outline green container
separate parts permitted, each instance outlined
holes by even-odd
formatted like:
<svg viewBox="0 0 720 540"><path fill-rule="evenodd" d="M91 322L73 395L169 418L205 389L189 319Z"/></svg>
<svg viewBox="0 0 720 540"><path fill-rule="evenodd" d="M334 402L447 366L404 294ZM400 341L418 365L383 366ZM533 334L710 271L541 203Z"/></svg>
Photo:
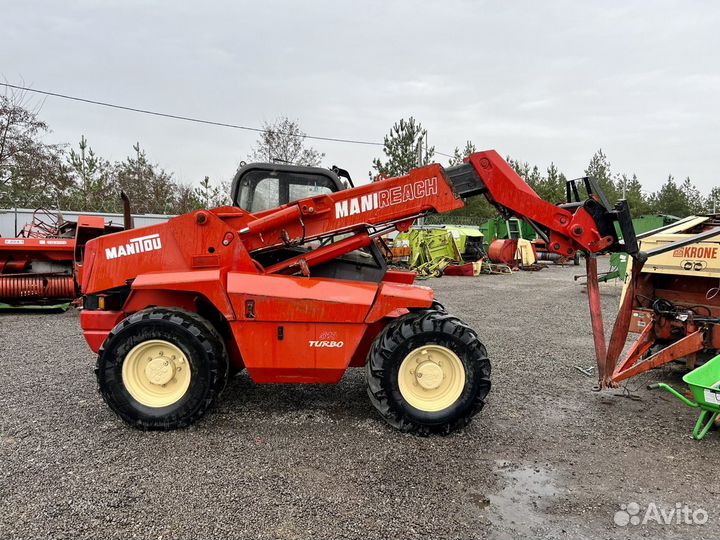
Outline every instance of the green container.
<svg viewBox="0 0 720 540"><path fill-rule="evenodd" d="M683 380L688 386L693 395L695 401L690 400L666 384L660 382L657 386L669 392L679 399L688 406L702 409L692 436L697 440L704 438L720 412L720 354L684 376Z"/></svg>
<svg viewBox="0 0 720 540"><path fill-rule="evenodd" d="M669 215L659 214L657 215L644 215L637 217L632 220L636 235L642 234L654 230L671 224L679 220L681 218ZM618 223L615 223L615 227L619 238L622 238L622 234Z"/></svg>
<svg viewBox="0 0 720 540"><path fill-rule="evenodd" d="M504 239L521 238L529 240L533 240L537 238L537 234L530 224L523 220L517 218L505 219L500 215L483 223L479 228L484 237L484 247L486 252L491 242L496 239Z"/></svg>
<svg viewBox="0 0 720 540"><path fill-rule="evenodd" d="M702 406L706 406L710 409L720 413L720 355L719 355L684 376L683 380L690 388L696 401Z"/></svg>
<svg viewBox="0 0 720 540"><path fill-rule="evenodd" d="M644 215L632 220L634 229L637 236L671 224L680 219L673 216L663 215ZM625 280L627 269L628 254L617 252L610 255L610 268L609 272L599 277L599 281L606 282L615 279L620 279ZM622 238L618 224L616 222L615 226L618 233L618 237Z"/></svg>

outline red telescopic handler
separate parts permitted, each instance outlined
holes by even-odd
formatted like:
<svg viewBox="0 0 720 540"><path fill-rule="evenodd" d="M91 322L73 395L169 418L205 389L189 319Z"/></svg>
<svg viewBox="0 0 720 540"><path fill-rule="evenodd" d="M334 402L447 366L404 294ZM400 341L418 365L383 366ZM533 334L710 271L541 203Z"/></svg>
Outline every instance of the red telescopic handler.
<svg viewBox="0 0 720 540"><path fill-rule="evenodd" d="M347 189L334 171L297 166L252 164L240 169L232 184L232 206L192 212L157 225L105 235L87 242L78 269L84 300L81 323L88 344L98 355L96 371L100 392L111 409L136 428L166 430L187 426L203 416L219 397L231 371L245 369L255 383L337 383L349 367L365 367L368 394L373 405L388 423L403 431L444 434L465 425L481 410L490 389L491 362L475 331L436 302L431 289L413 284L415 273L389 269L378 244L381 236L394 231L407 231L416 218L463 208L466 197L485 196L504 216L526 219L552 252L572 259L578 251L586 253L589 296L601 388L610 386L612 371L626 339L630 306L620 313L609 348L605 345L597 281L596 254L622 250L634 258L638 269L644 257L638 250L627 201L622 200L612 207L591 177L568 182L568 202L557 206L541 199L495 151L471 154L461 165L445 168L435 164L411 170L409 174Z"/></svg>

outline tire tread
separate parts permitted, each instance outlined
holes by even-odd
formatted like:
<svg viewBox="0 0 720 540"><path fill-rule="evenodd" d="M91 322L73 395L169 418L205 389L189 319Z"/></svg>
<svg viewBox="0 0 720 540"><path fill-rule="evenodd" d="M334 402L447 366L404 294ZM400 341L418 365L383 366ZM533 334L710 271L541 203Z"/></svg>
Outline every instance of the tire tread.
<svg viewBox="0 0 720 540"><path fill-rule="evenodd" d="M94 368L100 395L114 413L125 422L140 430L152 430L167 431L190 426L204 416L217 400L225 389L228 380L229 362L224 341L212 324L196 313L176 308L168 308L152 307L132 314L121 321L112 329L99 351ZM104 364L112 359L106 357L108 346L121 332L138 323L154 320L167 322L184 329L199 341L210 361L208 394L190 414L169 420L147 419L135 417L125 408L120 406L113 397L104 373Z"/></svg>
<svg viewBox="0 0 720 540"><path fill-rule="evenodd" d="M370 349L366 366L367 390L371 402L388 424L404 432L411 432L423 435L434 433L446 435L469 424L473 416L483 409L490 386L491 369L486 350L475 332L461 320L447 313L442 306L438 304L439 309L432 309L412 312L389 323L374 341ZM469 407L459 415L437 424L425 424L411 418L403 408L390 397L391 390L388 386L387 370L394 367L393 358L397 350L403 343L420 334L446 334L463 343L473 358L473 366L479 387Z"/></svg>

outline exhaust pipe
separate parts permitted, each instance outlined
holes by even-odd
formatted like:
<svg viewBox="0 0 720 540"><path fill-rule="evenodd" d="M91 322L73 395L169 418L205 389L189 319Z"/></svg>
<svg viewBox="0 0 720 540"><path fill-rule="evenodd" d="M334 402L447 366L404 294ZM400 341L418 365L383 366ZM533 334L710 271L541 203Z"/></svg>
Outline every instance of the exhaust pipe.
<svg viewBox="0 0 720 540"><path fill-rule="evenodd" d="M123 202L123 214L124 228L127 230L134 228L134 221L131 212L130 202L129 198L125 192L121 190L120 196Z"/></svg>

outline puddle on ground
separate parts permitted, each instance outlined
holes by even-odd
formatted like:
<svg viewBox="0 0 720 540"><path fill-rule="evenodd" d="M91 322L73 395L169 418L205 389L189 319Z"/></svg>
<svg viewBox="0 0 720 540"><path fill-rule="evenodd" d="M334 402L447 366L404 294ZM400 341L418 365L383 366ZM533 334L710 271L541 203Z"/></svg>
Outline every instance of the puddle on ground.
<svg viewBox="0 0 720 540"><path fill-rule="evenodd" d="M495 462L495 470L501 478L500 483L503 487L500 492L486 496L476 493L470 493L470 502L485 513L494 530L490 538L500 539L525 537L535 537L540 533L552 533L545 514L545 510L561 492L549 471L537 465L531 466L519 465L500 460Z"/></svg>

